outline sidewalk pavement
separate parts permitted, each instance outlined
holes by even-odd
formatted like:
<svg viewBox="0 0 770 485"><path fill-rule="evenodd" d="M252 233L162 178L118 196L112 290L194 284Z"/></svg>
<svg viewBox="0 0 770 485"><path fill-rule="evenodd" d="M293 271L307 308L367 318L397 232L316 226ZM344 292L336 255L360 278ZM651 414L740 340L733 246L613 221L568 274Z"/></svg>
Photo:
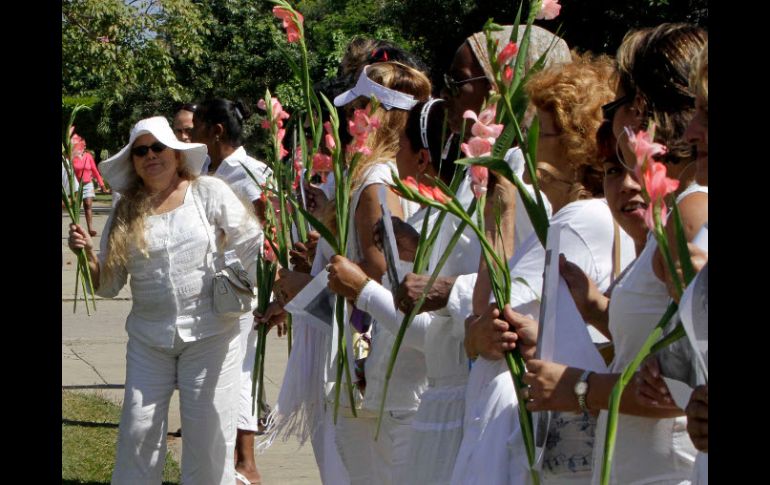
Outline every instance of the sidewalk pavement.
<svg viewBox="0 0 770 485"><path fill-rule="evenodd" d="M123 400L125 373L125 352L127 337L124 327L131 305L131 295L127 285L114 300L96 299L96 310L89 318L80 291L76 313L73 314L73 304L76 256L67 248L69 218L63 211L62 218L62 247L63 257L62 284L62 389L84 392L92 392L121 405ZM300 448L298 441L277 441L264 453L255 457L265 485L275 484L300 485L321 483L310 443ZM267 344L265 387L268 403L273 404L277 398L287 360L287 338L277 338L275 332L271 332ZM180 427L178 392L174 391L170 407L168 422L168 433L175 433ZM169 434L168 441L169 449L180 462L184 430L181 439ZM94 243L98 246L107 215L104 211L98 211L94 216L94 226L98 233Z"/></svg>

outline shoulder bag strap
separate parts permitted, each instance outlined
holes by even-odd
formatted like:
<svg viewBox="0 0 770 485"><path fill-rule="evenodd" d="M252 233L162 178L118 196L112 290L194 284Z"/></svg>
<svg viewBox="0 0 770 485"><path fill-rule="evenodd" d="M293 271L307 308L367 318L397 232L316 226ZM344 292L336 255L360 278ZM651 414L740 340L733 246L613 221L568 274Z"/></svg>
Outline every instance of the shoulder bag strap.
<svg viewBox="0 0 770 485"><path fill-rule="evenodd" d="M212 226L201 204L197 195L197 181L193 181L190 188L192 197L206 232L208 240L208 246L206 258L207 265L211 266L216 270L214 266L214 254L216 250L212 233Z"/></svg>

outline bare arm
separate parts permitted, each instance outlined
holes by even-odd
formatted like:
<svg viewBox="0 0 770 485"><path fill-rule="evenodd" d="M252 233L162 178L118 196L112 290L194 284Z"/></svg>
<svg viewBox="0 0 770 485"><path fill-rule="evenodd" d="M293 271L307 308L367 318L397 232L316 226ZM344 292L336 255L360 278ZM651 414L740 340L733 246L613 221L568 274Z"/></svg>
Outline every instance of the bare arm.
<svg viewBox="0 0 770 485"><path fill-rule="evenodd" d="M386 270L386 262L383 254L377 247L374 240L374 226L383 215L379 205L378 191L382 184L373 184L368 186L363 190L357 207L355 211L354 222L361 252L361 260L357 263L367 275L375 281L379 282ZM389 211L395 216L403 219L403 214L397 196L388 190L386 194Z"/></svg>

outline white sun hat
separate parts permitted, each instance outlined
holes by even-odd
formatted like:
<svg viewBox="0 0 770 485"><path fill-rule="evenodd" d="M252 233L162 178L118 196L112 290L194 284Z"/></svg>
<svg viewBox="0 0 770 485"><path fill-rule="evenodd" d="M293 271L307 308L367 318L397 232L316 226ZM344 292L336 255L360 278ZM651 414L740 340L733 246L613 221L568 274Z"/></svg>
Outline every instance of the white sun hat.
<svg viewBox="0 0 770 485"><path fill-rule="evenodd" d="M381 105L387 110L394 108L405 110L409 110L419 102L411 95L385 87L373 81L368 77L367 72L370 66L368 65L363 68L355 86L334 98L334 105L340 107L345 105L362 96L368 98L375 96Z"/></svg>
<svg viewBox="0 0 770 485"><path fill-rule="evenodd" d="M151 134L160 142L170 148L180 151L184 163L191 173L199 174L207 157L207 148L205 144L195 143L187 143L179 141L174 134L166 118L159 116L139 120L131 130L129 142L115 155L99 164L99 168L102 174L114 191L123 192L135 181L138 176L135 171L131 158L131 149L137 138L145 134Z"/></svg>

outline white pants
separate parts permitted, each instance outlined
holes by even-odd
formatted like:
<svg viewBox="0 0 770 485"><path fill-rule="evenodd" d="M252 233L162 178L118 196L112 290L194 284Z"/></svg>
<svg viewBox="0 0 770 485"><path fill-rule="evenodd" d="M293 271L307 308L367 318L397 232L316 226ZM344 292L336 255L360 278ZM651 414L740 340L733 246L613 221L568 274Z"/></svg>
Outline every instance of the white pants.
<svg viewBox="0 0 770 485"><path fill-rule="evenodd" d="M241 355L242 367L240 375L240 395L239 399L237 428L241 430L254 431L255 433L258 429L257 415L259 411L252 407L252 386L253 372L256 355L256 351L258 331L254 329L254 319L253 314L249 312L241 316L239 321L240 327ZM258 382L257 387L256 391L258 391Z"/></svg>
<svg viewBox="0 0 770 485"><path fill-rule="evenodd" d="M387 485L404 483L409 462L409 449L412 432L411 423L416 411L401 412L385 410L378 440L374 441L377 423L377 416L371 417L373 413L359 412L359 418L347 417L340 408L336 430L335 440L343 462L349 474L352 485L365 485L380 484Z"/></svg>
<svg viewBox="0 0 770 485"><path fill-rule="evenodd" d="M338 450L335 443L335 427L333 423L333 405L327 405L323 417L323 421L315 425L311 433L311 443L321 479L324 485L350 485L351 482L346 469L342 461Z"/></svg>
<svg viewBox="0 0 770 485"><path fill-rule="evenodd" d="M177 336L171 349L150 346L130 336L127 347L127 368L124 400L119 428L116 462L112 477L112 484L160 484L165 460L169 402L176 383L179 389L182 427L184 431L181 482L187 485L234 484L233 460L236 425L236 409L240 364L240 339L237 325L233 325L229 330L217 335L186 343Z"/></svg>

